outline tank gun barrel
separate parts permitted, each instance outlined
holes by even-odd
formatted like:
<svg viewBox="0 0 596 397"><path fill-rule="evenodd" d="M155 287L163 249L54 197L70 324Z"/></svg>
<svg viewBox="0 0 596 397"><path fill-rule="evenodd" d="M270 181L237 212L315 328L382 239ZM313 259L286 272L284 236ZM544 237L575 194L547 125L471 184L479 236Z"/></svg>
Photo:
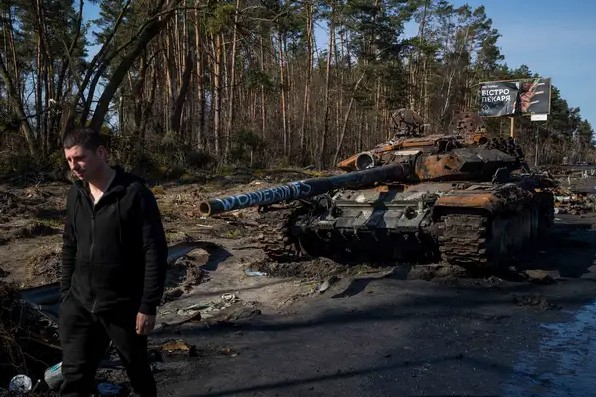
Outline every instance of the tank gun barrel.
<svg viewBox="0 0 596 397"><path fill-rule="evenodd" d="M321 177L289 182L289 183L255 191L219 198L215 198L200 202L199 211L201 215L206 216L259 205L267 205L286 201L309 198L339 188L358 188L371 186L378 182L387 182L405 179L408 174L407 165L396 163L329 177Z"/></svg>

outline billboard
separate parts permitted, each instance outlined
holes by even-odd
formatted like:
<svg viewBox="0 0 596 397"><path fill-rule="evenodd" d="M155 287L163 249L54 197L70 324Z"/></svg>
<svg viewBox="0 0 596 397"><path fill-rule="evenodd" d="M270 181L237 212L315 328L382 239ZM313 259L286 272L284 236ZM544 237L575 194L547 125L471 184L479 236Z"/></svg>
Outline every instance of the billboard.
<svg viewBox="0 0 596 397"><path fill-rule="evenodd" d="M480 116L503 116L515 114L515 107L519 90L519 81L498 81L496 82L489 82L481 83L480 88Z"/></svg>
<svg viewBox="0 0 596 397"><path fill-rule="evenodd" d="M480 84L480 115L487 117L519 115L544 114L550 113L550 108L551 86L550 78L534 78L532 79L527 79L507 81L484 82Z"/></svg>

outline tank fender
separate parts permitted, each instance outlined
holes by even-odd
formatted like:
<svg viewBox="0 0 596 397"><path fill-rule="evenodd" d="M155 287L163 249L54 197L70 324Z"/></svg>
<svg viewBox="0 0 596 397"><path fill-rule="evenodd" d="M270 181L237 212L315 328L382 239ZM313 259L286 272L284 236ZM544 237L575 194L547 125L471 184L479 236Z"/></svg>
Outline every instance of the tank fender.
<svg viewBox="0 0 596 397"><path fill-rule="evenodd" d="M497 212L500 210L502 203L492 192L475 192L471 194L467 192L464 194L452 194L441 196L437 199L434 206L436 211L443 207L452 209L455 208L479 210L483 210L492 214Z"/></svg>

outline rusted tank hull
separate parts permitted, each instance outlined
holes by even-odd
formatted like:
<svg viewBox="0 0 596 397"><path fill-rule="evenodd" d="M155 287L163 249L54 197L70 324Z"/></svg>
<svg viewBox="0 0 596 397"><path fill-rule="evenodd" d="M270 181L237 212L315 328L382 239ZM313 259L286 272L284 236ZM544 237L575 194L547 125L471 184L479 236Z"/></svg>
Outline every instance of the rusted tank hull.
<svg viewBox="0 0 596 397"><path fill-rule="evenodd" d="M310 256L324 256L343 261L380 260L399 260L413 262L443 262L475 269L484 269L503 266L513 254L534 241L552 224L553 196L547 192L528 191L516 185L496 186L489 183L473 185L463 189L454 188L446 191L444 184L427 183L422 190L418 184L410 190L387 189L345 190L324 199L333 202L333 206L313 212L303 211L295 216L288 225L289 233L285 239L285 245L291 240L295 250Z"/></svg>
<svg viewBox="0 0 596 397"><path fill-rule="evenodd" d="M404 260L416 262L441 260L448 263L479 269L503 265L514 252L532 241L553 222L553 195L542 190L552 185L547 176L532 174L525 163L523 151L513 139L489 138L478 130L478 118L463 116L457 132L449 134L424 135L422 119L408 110L400 110L394 114L398 130L393 138L342 161L337 165L346 174L292 182L282 186L205 201L198 206L202 215L210 215L251 206L262 206L260 213L270 219L261 229L263 248L273 260L293 260L301 255L326 256L342 260Z"/></svg>

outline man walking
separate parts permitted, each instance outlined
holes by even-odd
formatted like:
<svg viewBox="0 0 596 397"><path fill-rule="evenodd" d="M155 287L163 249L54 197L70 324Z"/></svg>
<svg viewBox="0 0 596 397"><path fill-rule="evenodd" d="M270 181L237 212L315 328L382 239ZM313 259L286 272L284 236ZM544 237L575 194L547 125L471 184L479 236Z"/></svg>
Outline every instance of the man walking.
<svg viewBox="0 0 596 397"><path fill-rule="evenodd" d="M60 339L63 351L62 371L64 380L60 392L61 396L87 396L94 392L94 379L97 368L111 341L116 348L124 364L134 392L142 396L156 396L156 388L147 355L147 334L154 328L156 309L163 293L167 252L167 245L159 211L154 196L141 180L117 167L112 169L107 162L107 150L100 142L98 132L86 127L80 127L67 132L63 141L64 152L70 168L77 180L68 193L63 241L61 279L61 303L59 317Z"/></svg>

